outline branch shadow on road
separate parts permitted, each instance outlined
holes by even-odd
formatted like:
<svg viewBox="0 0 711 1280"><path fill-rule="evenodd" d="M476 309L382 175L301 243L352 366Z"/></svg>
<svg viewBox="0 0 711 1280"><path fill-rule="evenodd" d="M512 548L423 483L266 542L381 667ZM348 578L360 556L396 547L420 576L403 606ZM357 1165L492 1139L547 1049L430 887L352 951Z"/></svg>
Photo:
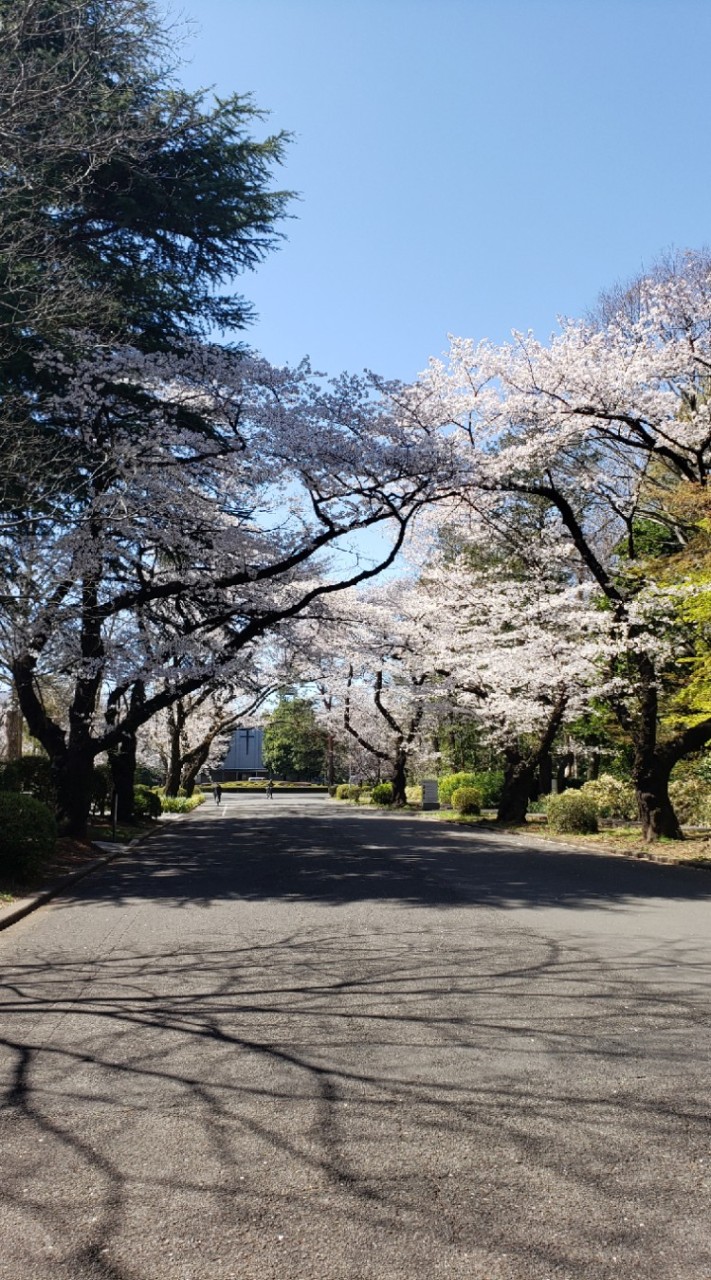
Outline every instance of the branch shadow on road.
<svg viewBox="0 0 711 1280"><path fill-rule="evenodd" d="M459 907L463 906L600 908L660 897L673 901L708 901L711 896L711 875L703 870L664 866L616 857L532 846L522 847L496 835L451 830L445 826L411 819L277 816L264 821L246 815L215 822L195 817L181 828L172 827L135 853L67 892L64 902L139 899L187 907L237 899L299 901L336 905L366 901L392 901L414 906Z"/></svg>
<svg viewBox="0 0 711 1280"><path fill-rule="evenodd" d="M465 1259L509 1259L506 1276L647 1277L660 1251L686 1257L704 1275L703 1203L694 1193L708 1143L704 1061L690 1053L691 1034L704 1014L694 999L673 997L647 975L673 960L667 946L639 948L623 965L609 966L576 944L489 935L472 940L471 929L452 929L445 945L422 921L422 928L344 935L324 925L275 938L258 935L219 946L187 939L180 949L121 950L88 964L84 955L40 958L12 965L4 975L0 1018L6 1083L3 1138L6 1239L28 1240L34 1252L24 1274L70 1280L146 1280L179 1275L223 1276L210 1250L223 1249L247 1277L318 1274L367 1280L430 1275L449 1258L448 1275L477 1275ZM308 1270L325 1235L334 1243L329 1271ZM364 1239L380 1241L377 1256L357 1252ZM139 1235L146 1203L154 1230Z"/></svg>

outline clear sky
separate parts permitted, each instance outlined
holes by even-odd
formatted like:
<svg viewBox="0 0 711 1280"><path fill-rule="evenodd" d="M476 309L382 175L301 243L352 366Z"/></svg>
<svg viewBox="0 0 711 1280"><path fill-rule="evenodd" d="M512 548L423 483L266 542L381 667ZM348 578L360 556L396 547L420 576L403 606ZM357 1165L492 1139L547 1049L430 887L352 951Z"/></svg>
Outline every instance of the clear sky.
<svg viewBox="0 0 711 1280"><path fill-rule="evenodd" d="M446 346L448 332L502 341L517 327L548 337L559 314L581 315L604 288L637 272L667 247L701 247L711 242L711 171L707 156L711 109L711 0L173 0L173 8L191 23L181 77L190 87L214 85L219 93L252 91L258 105L271 112L268 128L295 134L279 183L300 193L283 247L240 283L261 317L244 336L275 363L310 355L316 367L331 373L368 367L388 377L410 378Z"/></svg>

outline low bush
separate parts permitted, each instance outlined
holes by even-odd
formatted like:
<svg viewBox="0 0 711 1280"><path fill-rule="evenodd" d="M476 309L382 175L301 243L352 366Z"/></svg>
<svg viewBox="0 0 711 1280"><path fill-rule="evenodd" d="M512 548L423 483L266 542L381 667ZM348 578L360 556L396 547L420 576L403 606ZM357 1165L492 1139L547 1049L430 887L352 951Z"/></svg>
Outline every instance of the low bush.
<svg viewBox="0 0 711 1280"><path fill-rule="evenodd" d="M178 813L187 813L191 812L205 802L207 796L201 792L188 797L184 795L172 796L158 795L161 812Z"/></svg>
<svg viewBox="0 0 711 1280"><path fill-rule="evenodd" d="M634 789L631 785L605 772L597 779L586 782L580 790L580 794L594 800L599 816L607 818L630 819L637 817L638 811Z"/></svg>
<svg viewBox="0 0 711 1280"><path fill-rule="evenodd" d="M477 774L465 772L460 772L441 777L438 781L438 795L440 804L446 805L451 804L451 798L453 794L458 788L467 787L475 787L477 782Z"/></svg>
<svg viewBox="0 0 711 1280"><path fill-rule="evenodd" d="M361 793L361 787L353 784L344 783L338 785L336 789L336 798L340 800L347 800L358 801Z"/></svg>
<svg viewBox="0 0 711 1280"><path fill-rule="evenodd" d="M451 796L451 804L454 810L463 815L477 815L481 813L481 793L478 788L471 786L463 786L456 789Z"/></svg>
<svg viewBox="0 0 711 1280"><path fill-rule="evenodd" d="M501 799L504 785L504 774L502 770L486 770L477 772L472 775L473 780L471 784L480 792L482 808L497 808Z"/></svg>
<svg viewBox="0 0 711 1280"><path fill-rule="evenodd" d="M688 777L672 781L669 786L669 796L680 823L701 826L711 825L711 787L705 779L697 776Z"/></svg>
<svg viewBox="0 0 711 1280"><path fill-rule="evenodd" d="M592 834L598 832L598 811L594 800L589 796L585 796L582 791L567 791L559 795L553 795L548 798L546 805L548 825L553 832L565 834Z"/></svg>
<svg viewBox="0 0 711 1280"><path fill-rule="evenodd" d="M414 784L406 787L406 799L408 804L417 805L422 804L423 796L423 787L419 784Z"/></svg>
<svg viewBox="0 0 711 1280"><path fill-rule="evenodd" d="M380 805L392 805L394 798L394 791L392 782L381 782L372 787L371 798L373 804Z"/></svg>
<svg viewBox="0 0 711 1280"><path fill-rule="evenodd" d="M53 854L57 837L57 829L54 817L47 806L33 796L11 792L2 792L0 796L0 828L3 838L0 847L0 874L1 878L24 880L40 871Z"/></svg>
<svg viewBox="0 0 711 1280"><path fill-rule="evenodd" d="M110 807L113 791L113 785L110 767L106 764L94 765L92 777L92 807L94 811L103 817L105 810Z"/></svg>
<svg viewBox="0 0 711 1280"><path fill-rule="evenodd" d="M134 818L153 820L159 818L162 812L161 799L153 790L144 784L139 784L134 787Z"/></svg>
<svg viewBox="0 0 711 1280"><path fill-rule="evenodd" d="M52 776L51 764L47 757L26 755L18 759L9 761L0 767L0 792L28 793L54 811L56 804L56 791Z"/></svg>

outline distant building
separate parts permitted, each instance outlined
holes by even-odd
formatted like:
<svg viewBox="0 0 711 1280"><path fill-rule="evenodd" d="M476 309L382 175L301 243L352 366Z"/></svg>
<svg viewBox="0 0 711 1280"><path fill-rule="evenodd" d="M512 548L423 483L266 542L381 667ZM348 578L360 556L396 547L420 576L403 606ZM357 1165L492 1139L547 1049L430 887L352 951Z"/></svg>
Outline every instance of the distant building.
<svg viewBox="0 0 711 1280"><path fill-rule="evenodd" d="M244 781L252 777L268 776L268 772L264 765L262 757L263 728L238 728L234 732L226 755L221 765L211 771L213 780L222 782L235 781Z"/></svg>

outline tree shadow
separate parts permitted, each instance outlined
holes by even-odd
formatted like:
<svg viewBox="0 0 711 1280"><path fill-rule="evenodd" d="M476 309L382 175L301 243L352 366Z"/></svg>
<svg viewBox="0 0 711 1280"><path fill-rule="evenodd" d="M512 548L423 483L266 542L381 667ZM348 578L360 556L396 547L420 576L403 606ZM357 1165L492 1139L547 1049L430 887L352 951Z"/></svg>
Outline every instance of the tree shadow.
<svg viewBox="0 0 711 1280"><path fill-rule="evenodd" d="M399 929L342 931L328 922L275 937L262 932L210 944L188 934L179 947L118 948L99 960L65 950L6 966L0 1004L3 1054L3 1230L9 1274L46 1280L134 1280L311 1275L358 1280L491 1274L533 1280L558 1273L588 1279L709 1275L709 1236L705 1205L697 1190L708 1145L704 1035L708 1012L709 957L686 943L640 946L621 963L607 964L578 941L500 931L493 922L441 931L410 915ZM681 960L705 973L704 996L673 996L657 978L660 964Z"/></svg>
<svg viewBox="0 0 711 1280"><path fill-rule="evenodd" d="M168 828L134 854L119 860L65 894L64 902L139 899L158 901L181 907L200 905L206 907L231 899L301 901L337 905L366 901L391 901L413 906L456 907L478 905L502 908L563 906L576 909L611 907L658 897L680 901L707 901L711 896L711 878L707 872L541 846L485 832L454 830L443 824L338 811L332 816L280 812L277 807L263 817L247 811L215 820L194 815L187 824Z"/></svg>

